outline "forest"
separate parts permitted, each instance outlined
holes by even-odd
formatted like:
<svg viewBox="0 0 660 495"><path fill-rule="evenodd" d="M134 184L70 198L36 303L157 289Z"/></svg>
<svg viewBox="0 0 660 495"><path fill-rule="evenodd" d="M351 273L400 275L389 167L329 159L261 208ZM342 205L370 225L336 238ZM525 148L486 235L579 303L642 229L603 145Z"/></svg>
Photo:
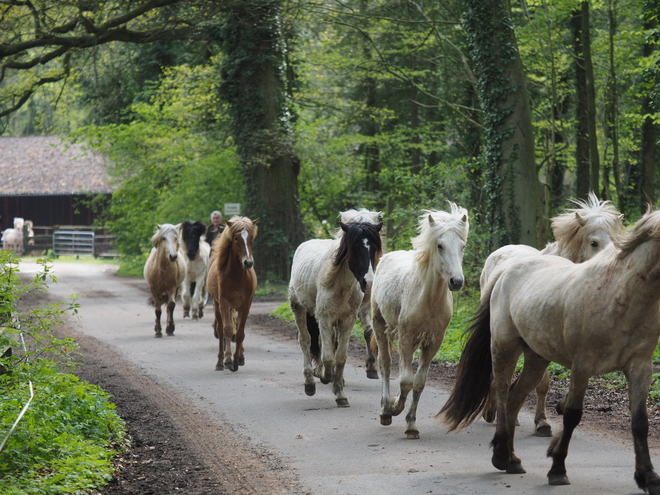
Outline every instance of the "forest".
<svg viewBox="0 0 660 495"><path fill-rule="evenodd" d="M0 129L3 135L55 134L82 141L111 157L118 189L100 219L117 237L117 247L126 259L144 260L155 224L193 219L208 222L209 213L227 203L241 203L243 215L261 219L254 252L260 280L287 281L293 250L306 238L332 236L340 211L361 207L384 212L388 249L409 249L417 218L425 209L446 209L448 199L468 209L472 226L465 258L466 270L475 281L488 253L503 244L520 243L541 247L553 239L549 220L592 192L614 204L630 224L657 201L658 125L660 121L660 0L621 2L617 0L435 0L31 0L1 0L0 5Z"/></svg>

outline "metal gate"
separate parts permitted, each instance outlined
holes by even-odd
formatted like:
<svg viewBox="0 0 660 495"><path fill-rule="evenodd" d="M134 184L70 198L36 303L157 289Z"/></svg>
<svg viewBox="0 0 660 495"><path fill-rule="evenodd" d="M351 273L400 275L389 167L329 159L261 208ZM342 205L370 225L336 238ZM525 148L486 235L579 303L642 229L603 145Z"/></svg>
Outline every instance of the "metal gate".
<svg viewBox="0 0 660 495"><path fill-rule="evenodd" d="M71 230L58 230L53 232L53 253L55 256L66 255L90 255L94 256L94 237L95 235L93 231Z"/></svg>

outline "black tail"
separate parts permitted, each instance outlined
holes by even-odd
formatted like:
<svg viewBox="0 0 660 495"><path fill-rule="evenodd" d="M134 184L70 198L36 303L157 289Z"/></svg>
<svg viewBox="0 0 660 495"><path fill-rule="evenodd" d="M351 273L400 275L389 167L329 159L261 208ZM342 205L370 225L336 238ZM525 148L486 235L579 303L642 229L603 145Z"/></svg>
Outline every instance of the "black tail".
<svg viewBox="0 0 660 495"><path fill-rule="evenodd" d="M307 327L311 339L310 352L313 359L317 361L320 360L321 353L320 342L320 331L318 323L314 315L310 313L306 313L306 317Z"/></svg>
<svg viewBox="0 0 660 495"><path fill-rule="evenodd" d="M483 300L470 326L466 332L468 339L464 348L458 365L456 382L448 400L439 413L443 422L449 425L449 431L467 426L479 416L487 402L490 390L492 371L492 360L490 344L491 333L490 328L490 304L491 292L489 292Z"/></svg>

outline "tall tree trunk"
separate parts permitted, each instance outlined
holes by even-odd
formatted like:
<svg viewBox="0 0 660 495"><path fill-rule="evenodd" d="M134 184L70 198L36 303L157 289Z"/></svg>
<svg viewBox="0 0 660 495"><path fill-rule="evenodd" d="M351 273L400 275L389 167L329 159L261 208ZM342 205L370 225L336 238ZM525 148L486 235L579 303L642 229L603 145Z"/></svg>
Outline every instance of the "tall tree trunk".
<svg viewBox="0 0 660 495"><path fill-rule="evenodd" d="M534 246L539 246L538 234L544 230L539 181L536 169L530 105L521 61L511 20L503 0L467 0L464 23L479 85L479 95L486 128L485 152L486 156L485 187L487 205L487 222L491 229L493 247L514 243L522 243Z"/></svg>
<svg viewBox="0 0 660 495"><path fill-rule="evenodd" d="M649 73L645 74L644 86L649 88L642 92L641 110L644 120L642 127L641 146L640 209L643 214L647 204L653 205L655 200L654 187L656 152L658 136L658 127L652 116L654 112L650 95L652 87L657 83L658 74L656 69L655 74ZM651 0L645 3L644 24L645 31L657 29L660 4L660 0ZM654 52L656 43L647 41L643 48L643 57L650 57Z"/></svg>
<svg viewBox="0 0 660 495"><path fill-rule="evenodd" d="M591 53L590 20L589 1L583 1L581 5L582 7L582 30L583 42L582 44L586 77L587 118L589 145L590 171L590 189L598 194L599 184L600 164L597 135L595 83L592 57Z"/></svg>
<svg viewBox="0 0 660 495"><path fill-rule="evenodd" d="M575 56L576 100L576 158L577 170L576 197L586 199L591 189L590 170L590 156L587 96L587 77L585 67L582 10L577 10L572 13L571 22L573 33L573 41Z"/></svg>
<svg viewBox="0 0 660 495"><path fill-rule="evenodd" d="M253 219L259 217L259 232L254 245L255 267L260 278L275 280L288 280L293 251L305 237L297 197L297 181L299 170L299 160L293 151L291 120L286 90L286 68L284 62L284 46L279 21L281 0L245 0L232 4L223 27L223 50L225 57L222 68L221 94L230 104L233 134L241 161L246 188L246 203L245 213Z"/></svg>

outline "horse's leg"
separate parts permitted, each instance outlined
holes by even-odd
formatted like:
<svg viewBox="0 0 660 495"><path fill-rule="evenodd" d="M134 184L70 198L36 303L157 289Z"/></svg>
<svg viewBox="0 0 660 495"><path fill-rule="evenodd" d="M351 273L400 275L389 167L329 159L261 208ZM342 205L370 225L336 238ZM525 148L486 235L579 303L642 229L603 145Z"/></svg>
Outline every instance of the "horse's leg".
<svg viewBox="0 0 660 495"><path fill-rule="evenodd" d="M182 284L182 289L181 296L183 304L183 318L187 318L190 317L191 297L191 292L190 283L187 276Z"/></svg>
<svg viewBox="0 0 660 495"><path fill-rule="evenodd" d="M635 471L634 478L640 489L653 495L660 494L660 479L654 469L650 457L648 445L648 426L647 397L652 377L652 364L650 360L637 363L625 371L629 386L629 401L631 413L631 421L635 455Z"/></svg>
<svg viewBox="0 0 660 495"><path fill-rule="evenodd" d="M404 410L408 393L413 389L413 359L415 348L409 336L406 328L399 328L398 335L399 363L400 374L399 375L399 393L393 401L392 408L392 414L397 416Z"/></svg>
<svg viewBox="0 0 660 495"><path fill-rule="evenodd" d="M444 336L444 329L437 334L432 342L421 346L421 351L419 359L418 368L413 380L412 397L410 407L406 419L407 424L406 435L408 439L420 439L419 432L416 426L416 412L421 394L424 390L429 368L434 357L438 351L442 343Z"/></svg>
<svg viewBox="0 0 660 495"><path fill-rule="evenodd" d="M390 379L391 363L390 340L386 334L386 323L378 307L374 305L373 312L373 331L378 347L378 364L380 371L382 382L382 392L381 403L380 424L386 426L391 425L392 421L391 403L390 396Z"/></svg>
<svg viewBox="0 0 660 495"><path fill-rule="evenodd" d="M173 336L175 331L174 314L175 305L176 291L173 296L170 297L170 301L167 304L167 319L166 334L169 336Z"/></svg>
<svg viewBox="0 0 660 495"><path fill-rule="evenodd" d="M298 331L298 340L303 356L303 364L304 384L305 394L309 396L315 395L316 389L312 362L311 349L311 337L307 325L307 312L305 308L295 301L291 301L290 304Z"/></svg>
<svg viewBox="0 0 660 495"><path fill-rule="evenodd" d="M378 379L378 375L376 367L376 359L370 344L373 332L371 317L371 304L370 300L371 296L371 284L368 284L361 304L359 310L359 316L364 332L364 337L366 345L367 355L366 364L366 374L368 379Z"/></svg>
<svg viewBox="0 0 660 495"><path fill-rule="evenodd" d="M232 371L237 371L233 369L233 363L231 349L231 344L234 333L234 325L232 315L232 309L227 301L223 300L220 305L223 325L221 329L219 328L220 333L224 336L224 349L219 347L218 362L223 358L224 367Z"/></svg>
<svg viewBox="0 0 660 495"><path fill-rule="evenodd" d="M162 311L161 307L158 302L154 304L156 304L155 309L155 337L158 338L162 338L162 330L161 321Z"/></svg>
<svg viewBox="0 0 660 495"><path fill-rule="evenodd" d="M349 403L344 393L344 380L343 373L347 357L350 335L356 320L357 314L355 317L342 320L337 324L337 345L334 358L335 363L333 373L333 389L338 407L349 407Z"/></svg>
<svg viewBox="0 0 660 495"><path fill-rule="evenodd" d="M547 475L550 485L564 485L571 484L566 474L565 461L573 431L580 421L583 413L583 402L586 391L588 385L589 375L578 367L572 367L569 389L564 402L565 406L563 414L563 429L554 435L547 451L547 455L553 459L552 466Z"/></svg>
<svg viewBox="0 0 660 495"><path fill-rule="evenodd" d="M535 417L534 421L535 423L534 435L541 437L552 437L552 430L551 425L547 422L546 407L546 400L550 384L550 378L546 368L541 380L536 388L537 403Z"/></svg>
<svg viewBox="0 0 660 495"><path fill-rule="evenodd" d="M245 335L244 331L251 303L251 301L247 303L247 307L241 309L238 313L238 320L235 335L235 349L233 357L233 366L232 371L237 371L239 366L244 365L244 354L243 343Z"/></svg>
<svg viewBox="0 0 660 495"><path fill-rule="evenodd" d="M319 335L321 343L321 352L322 372L319 377L323 384L327 384L333 381L333 373L335 369L335 361L336 347L335 334L333 331L333 327L334 323L331 318L326 315L317 318L319 326ZM336 329L338 335L340 332L339 328Z"/></svg>
<svg viewBox="0 0 660 495"><path fill-rule="evenodd" d="M224 370L223 358L224 346L223 318L219 302L214 299L214 311L215 315L214 322L214 334L218 341L218 359L216 363L215 370L220 371Z"/></svg>

